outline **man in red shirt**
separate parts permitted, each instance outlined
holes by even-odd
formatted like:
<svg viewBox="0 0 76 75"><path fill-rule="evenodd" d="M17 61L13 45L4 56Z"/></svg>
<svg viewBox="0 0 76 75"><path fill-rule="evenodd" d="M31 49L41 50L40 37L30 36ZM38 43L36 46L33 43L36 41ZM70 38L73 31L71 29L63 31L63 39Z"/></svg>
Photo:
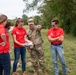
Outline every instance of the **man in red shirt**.
<svg viewBox="0 0 76 75"><path fill-rule="evenodd" d="M62 65L62 70L63 68L64 75L68 75L68 71L67 70L64 56L64 52L63 48L62 43L64 39L64 32L62 28L58 27L58 25L59 21L57 20L52 20L52 24L51 22L52 28L49 29L47 33L48 39L51 44L51 47L52 57L54 65L54 69L55 75L59 75L58 67L57 60L57 56L58 56Z"/></svg>

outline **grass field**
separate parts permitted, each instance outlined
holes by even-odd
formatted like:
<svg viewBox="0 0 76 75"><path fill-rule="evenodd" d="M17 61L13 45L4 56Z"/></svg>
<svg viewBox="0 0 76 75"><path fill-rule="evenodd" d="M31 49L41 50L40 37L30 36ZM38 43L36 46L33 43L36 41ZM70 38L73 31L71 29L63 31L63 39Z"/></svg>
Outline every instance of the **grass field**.
<svg viewBox="0 0 76 75"><path fill-rule="evenodd" d="M69 74L67 75L76 75L76 37L72 37L71 35L65 35L65 39L63 43L64 51L64 53L65 57L68 70ZM48 42L46 34L47 30L42 30L42 35L44 42L44 46L43 44L44 48L45 60L46 69L49 75L54 75L53 66L52 59L51 55L50 46L49 42ZM30 59L31 61L30 56L28 52L26 53L26 57L27 69L28 75L33 75L33 69L30 62ZM11 58L11 62L12 64L14 59L13 50L13 46L12 37L10 37L11 47L10 52ZM19 74L20 75L22 74L20 74L21 72L21 62L19 59L19 63L17 71ZM59 65L60 75L63 75L63 73L60 62L57 64ZM40 75L42 75L41 72ZM12 69L11 70L12 72Z"/></svg>

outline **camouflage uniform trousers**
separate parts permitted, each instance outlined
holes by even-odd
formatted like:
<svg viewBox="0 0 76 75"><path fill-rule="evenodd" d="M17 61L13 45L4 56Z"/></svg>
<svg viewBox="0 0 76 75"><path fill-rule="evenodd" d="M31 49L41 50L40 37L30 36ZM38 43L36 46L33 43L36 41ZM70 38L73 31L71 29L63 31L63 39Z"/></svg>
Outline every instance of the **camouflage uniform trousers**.
<svg viewBox="0 0 76 75"><path fill-rule="evenodd" d="M34 47L31 51L30 55L32 60L32 62L34 69L38 69L39 67L43 70L45 70L44 59L44 54L42 45L37 46L39 45L34 46Z"/></svg>

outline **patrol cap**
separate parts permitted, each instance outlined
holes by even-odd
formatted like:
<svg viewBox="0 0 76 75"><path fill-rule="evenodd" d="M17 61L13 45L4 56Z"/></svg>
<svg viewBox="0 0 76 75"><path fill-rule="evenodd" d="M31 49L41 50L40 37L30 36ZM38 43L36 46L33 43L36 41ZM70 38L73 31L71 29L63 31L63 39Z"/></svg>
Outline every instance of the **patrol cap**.
<svg viewBox="0 0 76 75"><path fill-rule="evenodd" d="M31 18L29 19L27 20L29 21L27 21L29 25L32 24L34 24L34 20Z"/></svg>
<svg viewBox="0 0 76 75"><path fill-rule="evenodd" d="M7 20L7 16L3 14L0 14L0 24L5 21Z"/></svg>

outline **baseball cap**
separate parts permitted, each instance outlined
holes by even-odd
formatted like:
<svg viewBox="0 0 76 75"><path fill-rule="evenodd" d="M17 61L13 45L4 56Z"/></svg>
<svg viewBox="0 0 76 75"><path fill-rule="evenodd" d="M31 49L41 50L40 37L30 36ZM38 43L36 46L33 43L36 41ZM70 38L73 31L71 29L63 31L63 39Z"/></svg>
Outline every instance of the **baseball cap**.
<svg viewBox="0 0 76 75"><path fill-rule="evenodd" d="M27 21L29 25L32 24L34 24L34 20L31 18L32 19L28 19L28 21Z"/></svg>

